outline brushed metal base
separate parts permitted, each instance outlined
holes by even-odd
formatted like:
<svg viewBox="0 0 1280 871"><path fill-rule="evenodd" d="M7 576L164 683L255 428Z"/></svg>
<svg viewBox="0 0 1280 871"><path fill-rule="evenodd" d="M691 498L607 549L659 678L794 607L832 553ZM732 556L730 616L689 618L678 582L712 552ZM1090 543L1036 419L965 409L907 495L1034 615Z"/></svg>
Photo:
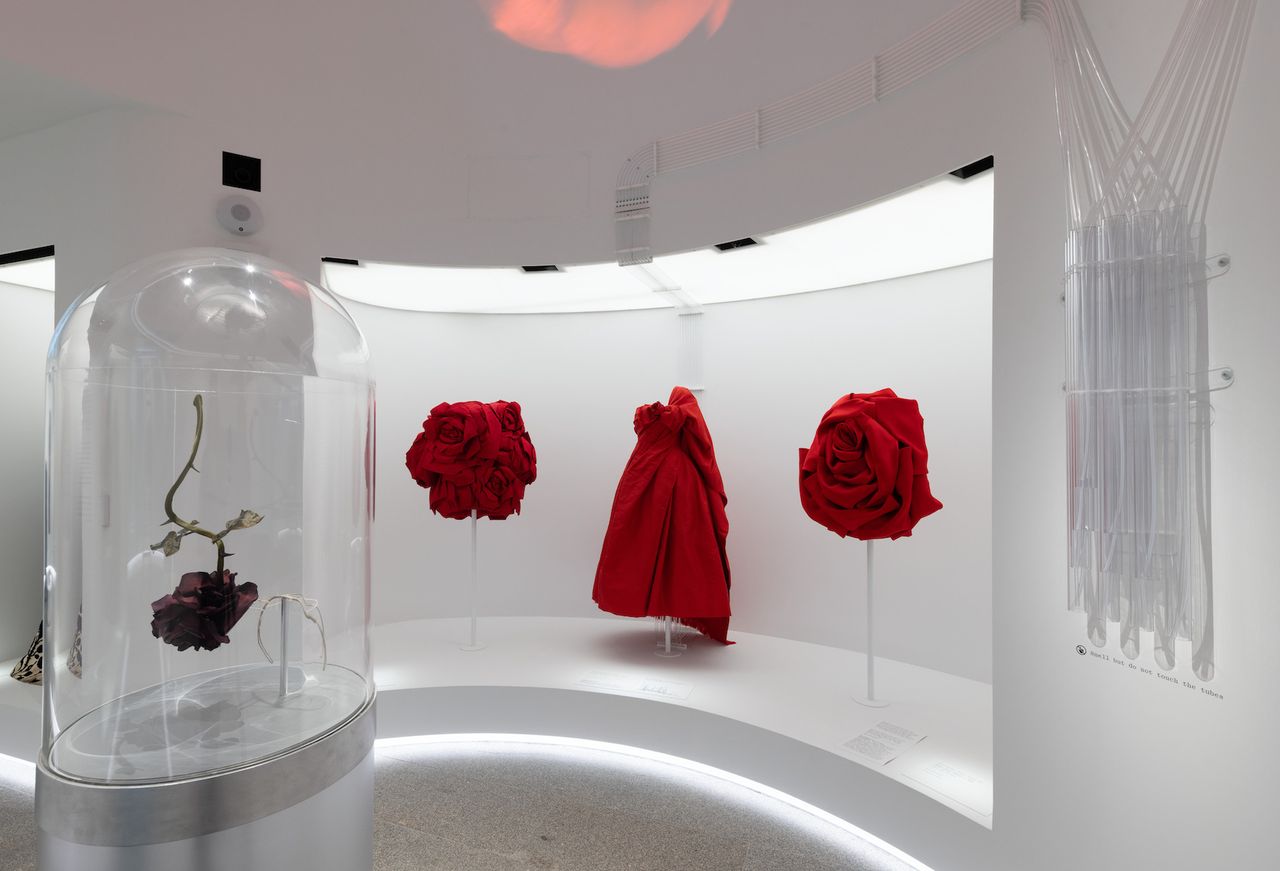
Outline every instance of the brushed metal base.
<svg viewBox="0 0 1280 871"><path fill-rule="evenodd" d="M368 871L372 868L373 840L372 812L374 780L374 757L372 748L346 775L296 805L235 827L180 840L123 846L82 844L63 839L42 828L40 832L40 871L245 871Z"/></svg>
<svg viewBox="0 0 1280 871"><path fill-rule="evenodd" d="M202 777L151 784L106 785L71 780L51 770L43 756L37 764L36 819L40 832L40 871L236 871L308 869L342 871L370 869L372 858L373 761L375 701L371 698L344 725L300 747L252 765Z"/></svg>

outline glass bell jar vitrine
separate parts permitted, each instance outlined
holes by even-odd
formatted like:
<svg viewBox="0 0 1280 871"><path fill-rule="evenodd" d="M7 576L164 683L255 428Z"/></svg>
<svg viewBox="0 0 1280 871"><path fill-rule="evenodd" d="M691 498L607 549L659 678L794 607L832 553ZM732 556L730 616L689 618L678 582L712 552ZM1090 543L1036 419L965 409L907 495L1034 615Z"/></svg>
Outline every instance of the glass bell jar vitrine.
<svg viewBox="0 0 1280 871"><path fill-rule="evenodd" d="M160 783L231 771L269 760L338 730L366 709L374 696L369 663L369 544L373 481L373 390L367 347L351 317L330 294L262 256L220 249L189 249L137 262L76 302L60 321L49 353L48 394L44 766L63 779L100 784Z"/></svg>

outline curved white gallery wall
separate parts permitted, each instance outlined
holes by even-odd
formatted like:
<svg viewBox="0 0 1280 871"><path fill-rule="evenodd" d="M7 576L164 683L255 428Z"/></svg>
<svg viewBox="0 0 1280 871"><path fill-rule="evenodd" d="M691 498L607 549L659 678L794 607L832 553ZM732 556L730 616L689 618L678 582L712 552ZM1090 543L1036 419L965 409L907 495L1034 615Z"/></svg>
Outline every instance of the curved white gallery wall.
<svg viewBox="0 0 1280 871"><path fill-rule="evenodd" d="M704 320L705 390L698 395L711 429L727 489L735 630L863 650L864 551L861 543L841 539L807 519L798 502L796 449L808 445L821 414L841 395L888 387L920 401L930 449L930 481L946 508L921 523L914 536L878 548L880 653L891 658L987 682L991 681L991 261L840 289L706 307ZM350 309L370 342L378 381L378 486L373 613L377 623L468 614L469 542L467 524L430 515L426 496L403 468L403 455L432 406L441 401L517 399L538 451L539 474L517 518L479 524L482 616L600 616L590 598L595 568L617 480L635 442L631 416L638 405L665 400L678 378L678 316L669 309L573 314L473 315L397 311L351 302Z"/></svg>
<svg viewBox="0 0 1280 871"><path fill-rule="evenodd" d="M4 419L0 453L0 597L0 661L21 655L36 630L32 617L39 613L41 599L43 458L44 452L44 361L53 327L54 297L51 284L16 267L0 267L0 310L3 314L3 329L0 341L0 402ZM47 290L30 283L47 284Z"/></svg>

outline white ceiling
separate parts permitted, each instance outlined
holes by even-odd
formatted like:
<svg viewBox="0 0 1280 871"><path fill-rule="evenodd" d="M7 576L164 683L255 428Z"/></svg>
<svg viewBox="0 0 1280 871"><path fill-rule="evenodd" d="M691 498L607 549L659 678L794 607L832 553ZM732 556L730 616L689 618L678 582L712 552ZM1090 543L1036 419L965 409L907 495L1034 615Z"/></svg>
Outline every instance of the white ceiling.
<svg viewBox="0 0 1280 871"><path fill-rule="evenodd" d="M782 231L756 235L761 244L726 251L703 249L655 258L650 274L608 263L567 266L560 272L525 273L518 268L462 268L380 263L354 265L325 263L325 285L341 296L364 303L405 310L481 313L552 313L660 308L685 303L704 305L832 289L976 262L992 258L994 172L964 181L947 176L849 212ZM655 293L653 275L662 277Z"/></svg>
<svg viewBox="0 0 1280 871"><path fill-rule="evenodd" d="M527 49L492 30L479 0L423 3L385 0L351 3L309 0L221 0L215 3L175 3L170 0L70 0L59 3L8 3L0 39L0 58L93 90L215 122L249 122L279 126L327 125L336 117L377 118L397 130L415 129L441 136L441 125L468 133L503 132L502 144L528 154L531 143L513 143L509 137L539 117L575 123L570 135L576 141L585 125L604 129L620 120L628 139L622 155L648 139L694 125L783 96L866 59L959 4L960 0L808 0L802 3L737 0L711 39L700 29L669 52L642 66L606 70L569 57ZM386 129L371 125L360 133Z"/></svg>
<svg viewBox="0 0 1280 871"><path fill-rule="evenodd" d="M307 178L329 198L321 213L352 208L375 215L413 206L424 220L499 220L549 217L541 213L475 214L466 166L476 158L512 157L557 160L572 154L581 167L571 199L582 214L609 216L616 175L624 160L644 143L785 97L867 59L960 4L960 0L826 0L735 0L722 24L710 38L701 27L670 51L643 65L615 70L524 47L492 30L478 0L441 2L301 0L228 0L182 4L167 0L69 0L57 3L7 3L0 32L0 88L23 92L25 71L149 107L180 113L209 126L218 146L264 156L264 193L282 171ZM29 92L35 104L44 101L38 90Z"/></svg>
<svg viewBox="0 0 1280 871"><path fill-rule="evenodd" d="M338 2L334 0L220 0L203 3L166 0L63 0L7 4L0 32L0 77L37 107L46 101L22 79L56 80L112 100L184 116L183 152L165 172L187 171L216 196L218 152L224 149L263 157L262 205L272 221L263 237L267 244L292 236L328 254L370 260L461 265L517 265L536 257L571 263L609 260L615 249L612 214L618 171L640 145L777 101L867 60L959 5L963 0L736 0L713 36L698 28L675 48L640 66L612 70L520 45L492 30L478 0ZM744 233L728 216L684 226L682 217L663 214L654 236L659 252ZM858 203L835 195L809 210L746 186L739 194L767 228ZM128 128L144 135L167 126L141 121ZM981 155L958 149L955 165ZM868 172L851 155L850 174ZM787 160L791 147L773 152Z"/></svg>
<svg viewBox="0 0 1280 871"><path fill-rule="evenodd" d="M0 139L35 131L74 117L116 105L122 102L77 84L59 80L29 67L9 62L0 55Z"/></svg>

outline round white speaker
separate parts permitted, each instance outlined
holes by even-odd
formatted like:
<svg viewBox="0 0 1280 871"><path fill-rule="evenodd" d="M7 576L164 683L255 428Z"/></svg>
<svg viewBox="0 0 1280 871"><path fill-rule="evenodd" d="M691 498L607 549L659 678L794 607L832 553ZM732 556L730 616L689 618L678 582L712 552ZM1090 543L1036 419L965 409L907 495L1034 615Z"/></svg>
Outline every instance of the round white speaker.
<svg viewBox="0 0 1280 871"><path fill-rule="evenodd" d="M244 195L230 195L222 199L217 206L217 218L220 225L231 234L238 236L246 236L253 235L261 229L263 221L262 208L255 202Z"/></svg>

